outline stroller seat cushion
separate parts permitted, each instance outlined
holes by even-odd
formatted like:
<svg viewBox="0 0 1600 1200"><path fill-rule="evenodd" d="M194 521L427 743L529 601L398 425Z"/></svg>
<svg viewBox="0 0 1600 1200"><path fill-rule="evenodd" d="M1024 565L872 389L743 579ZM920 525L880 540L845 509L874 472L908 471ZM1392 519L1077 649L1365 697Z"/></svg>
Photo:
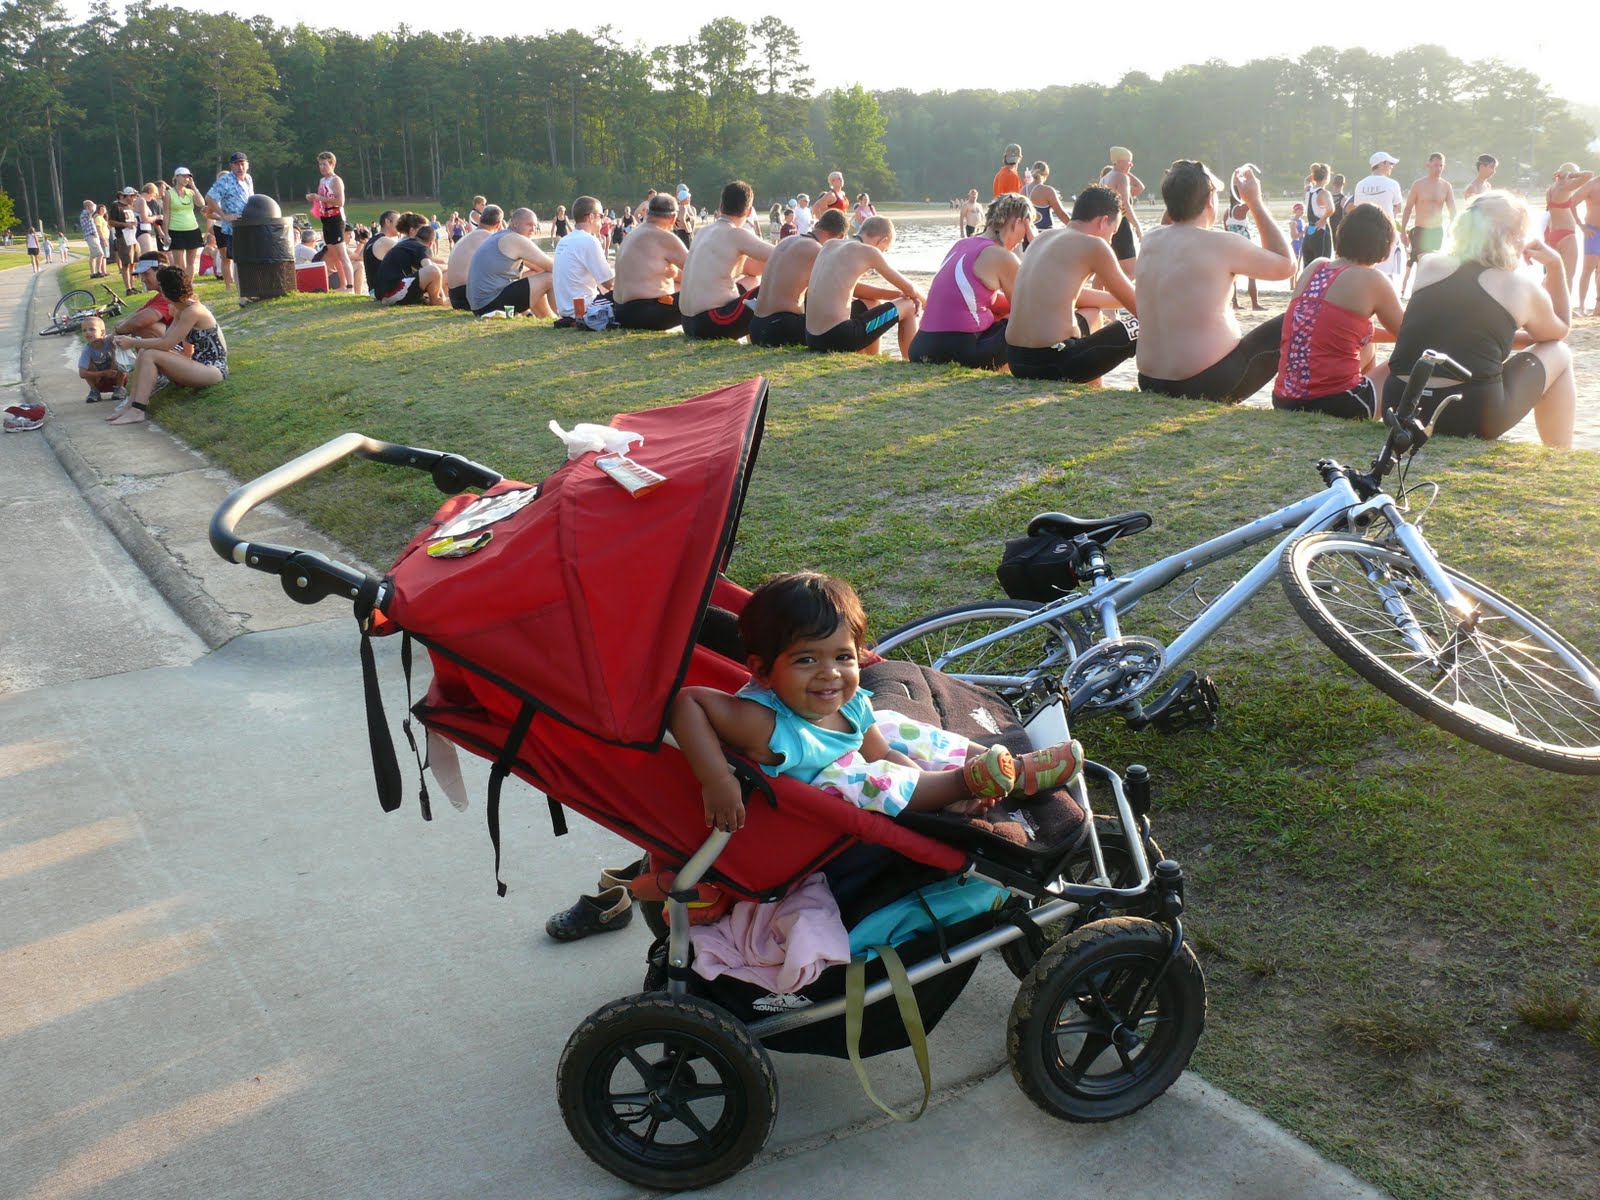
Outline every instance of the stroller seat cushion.
<svg viewBox="0 0 1600 1200"><path fill-rule="evenodd" d="M1027 733L1008 704L993 693L923 666L901 661L881 660L862 667L861 685L872 690L879 704L986 746L1000 744L1019 755L1033 749ZM979 821L946 812L901 814L899 822L944 841L1011 860L1035 850L1056 849L1078 842L1084 831L1084 814L1074 797L1063 788L1033 796L1004 801ZM1024 836L1019 847L1015 829L1007 837L985 827L991 822L997 825L1008 822L1020 825Z"/></svg>

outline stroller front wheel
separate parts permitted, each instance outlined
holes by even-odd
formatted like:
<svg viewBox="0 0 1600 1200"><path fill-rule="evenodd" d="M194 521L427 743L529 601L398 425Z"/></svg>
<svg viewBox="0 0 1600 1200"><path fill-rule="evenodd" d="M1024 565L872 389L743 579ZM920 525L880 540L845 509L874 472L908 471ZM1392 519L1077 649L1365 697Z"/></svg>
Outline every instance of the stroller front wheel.
<svg viewBox="0 0 1600 1200"><path fill-rule="evenodd" d="M558 1095L563 1118L573 1138L593 1161L619 1178L644 1187L677 1190L709 1186L742 1170L763 1147L777 1118L778 1094L775 1072L765 1050L736 1018L705 1000L656 992L621 998L592 1013L569 1038L558 1067Z"/></svg>
<svg viewBox="0 0 1600 1200"><path fill-rule="evenodd" d="M1187 944L1167 967L1172 934L1166 927L1142 918L1118 917L1087 924L1050 948L1020 988L1008 1022L1007 1047L1014 1077L1022 1091L1045 1112L1073 1122L1105 1122L1134 1113L1165 1092L1186 1067L1204 1026L1206 998L1201 968Z"/></svg>

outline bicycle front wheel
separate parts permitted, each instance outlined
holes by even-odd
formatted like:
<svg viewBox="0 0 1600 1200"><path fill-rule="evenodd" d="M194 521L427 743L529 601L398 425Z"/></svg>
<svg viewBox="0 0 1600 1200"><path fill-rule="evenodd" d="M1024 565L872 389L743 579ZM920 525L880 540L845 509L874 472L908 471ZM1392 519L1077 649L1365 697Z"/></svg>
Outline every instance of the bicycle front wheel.
<svg viewBox="0 0 1600 1200"><path fill-rule="evenodd" d="M80 327L85 317L95 312L98 307L94 294L86 290L78 289L64 294L52 310L52 326L41 331L43 335L74 332Z"/></svg>
<svg viewBox="0 0 1600 1200"><path fill-rule="evenodd" d="M1027 600L997 600L959 605L902 625L879 640L874 649L882 657L914 662L991 689L1012 703L1020 699L1040 675L1061 670L1090 644L1086 632L1073 617L1058 617L983 647L963 652L961 648L979 639L1002 631L1036 613L1043 605Z"/></svg>
<svg viewBox="0 0 1600 1200"><path fill-rule="evenodd" d="M1471 607L1464 613L1445 603L1404 550L1344 534L1305 535L1284 549L1281 578L1291 604L1323 642L1369 682L1432 723L1475 744L1523 763L1570 774L1600 774L1600 672L1584 655L1537 618L1481 583L1440 564Z"/></svg>

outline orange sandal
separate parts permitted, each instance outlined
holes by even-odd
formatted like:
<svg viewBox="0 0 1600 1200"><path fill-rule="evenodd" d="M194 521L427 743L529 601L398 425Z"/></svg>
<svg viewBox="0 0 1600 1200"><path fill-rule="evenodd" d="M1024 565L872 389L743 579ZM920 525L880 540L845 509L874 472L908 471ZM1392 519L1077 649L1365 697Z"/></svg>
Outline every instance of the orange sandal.
<svg viewBox="0 0 1600 1200"><path fill-rule="evenodd" d="M977 799L997 799L1010 793L1017 783L1016 760L1007 748L1002 745L988 747L981 755L968 757L963 768L963 777L969 792Z"/></svg>
<svg viewBox="0 0 1600 1200"><path fill-rule="evenodd" d="M1018 760L1014 789L1016 793L1031 796L1068 783L1082 772L1083 753L1081 743L1076 740L1072 740L1023 755Z"/></svg>

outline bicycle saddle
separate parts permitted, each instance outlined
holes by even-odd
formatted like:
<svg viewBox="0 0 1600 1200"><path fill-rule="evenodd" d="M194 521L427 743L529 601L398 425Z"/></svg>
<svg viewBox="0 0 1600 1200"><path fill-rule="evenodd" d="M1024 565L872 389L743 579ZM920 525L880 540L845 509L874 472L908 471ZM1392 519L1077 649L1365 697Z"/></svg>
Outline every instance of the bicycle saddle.
<svg viewBox="0 0 1600 1200"><path fill-rule="evenodd" d="M1153 519L1148 512L1135 511L1104 518L1086 519L1055 512L1039 514L1029 522L1028 535L1035 536L1047 532L1069 537L1083 536L1102 544L1117 537L1135 534L1151 527Z"/></svg>

